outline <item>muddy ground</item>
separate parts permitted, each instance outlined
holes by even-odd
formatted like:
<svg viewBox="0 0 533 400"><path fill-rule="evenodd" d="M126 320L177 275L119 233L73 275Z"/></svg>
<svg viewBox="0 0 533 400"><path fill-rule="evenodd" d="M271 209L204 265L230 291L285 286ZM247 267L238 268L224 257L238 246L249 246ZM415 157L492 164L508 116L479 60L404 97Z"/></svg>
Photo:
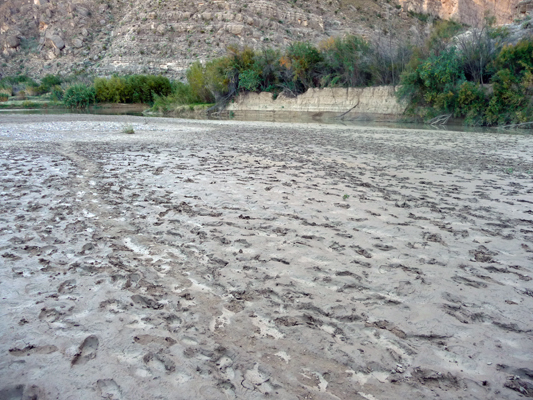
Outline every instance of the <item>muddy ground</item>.
<svg viewBox="0 0 533 400"><path fill-rule="evenodd" d="M0 399L367 399L520 399L533 395L533 135L522 134L473 133L355 128L337 126L199 121L80 115L35 116L2 114L0 126ZM136 134L121 133L125 125L132 125Z"/></svg>

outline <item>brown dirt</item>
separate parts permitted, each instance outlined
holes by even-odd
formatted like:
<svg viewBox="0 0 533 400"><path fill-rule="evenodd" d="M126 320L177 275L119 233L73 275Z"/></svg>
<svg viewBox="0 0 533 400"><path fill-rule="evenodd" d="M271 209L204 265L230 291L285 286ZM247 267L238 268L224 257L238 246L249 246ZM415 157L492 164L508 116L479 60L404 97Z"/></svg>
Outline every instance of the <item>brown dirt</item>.
<svg viewBox="0 0 533 400"><path fill-rule="evenodd" d="M519 399L532 393L533 223L533 139L531 135L363 128L318 125L196 121L84 115L3 115L0 124L0 310L0 399L227 399L277 398L282 399ZM133 126L135 135L120 133L124 123Z"/></svg>

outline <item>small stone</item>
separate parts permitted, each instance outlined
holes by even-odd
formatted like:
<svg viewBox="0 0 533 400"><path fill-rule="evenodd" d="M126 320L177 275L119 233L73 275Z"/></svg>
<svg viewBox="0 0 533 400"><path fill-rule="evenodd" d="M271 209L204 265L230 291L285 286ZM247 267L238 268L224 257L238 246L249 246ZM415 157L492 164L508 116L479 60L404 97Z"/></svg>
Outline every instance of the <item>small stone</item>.
<svg viewBox="0 0 533 400"><path fill-rule="evenodd" d="M80 39L76 38L72 40L72 46L75 48L79 48L83 46L83 41Z"/></svg>

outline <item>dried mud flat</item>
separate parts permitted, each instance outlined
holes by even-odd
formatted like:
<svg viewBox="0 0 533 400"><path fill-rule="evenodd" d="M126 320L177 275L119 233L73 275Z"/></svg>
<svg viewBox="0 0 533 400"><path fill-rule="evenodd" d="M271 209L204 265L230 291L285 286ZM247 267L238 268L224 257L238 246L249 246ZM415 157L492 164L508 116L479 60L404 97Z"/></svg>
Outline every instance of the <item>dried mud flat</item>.
<svg viewBox="0 0 533 400"><path fill-rule="evenodd" d="M399 399L517 399L533 396L533 136L353 128L335 126L193 121L81 115L44 116L0 115L0 399ZM132 136L120 132L127 122L137 131Z"/></svg>

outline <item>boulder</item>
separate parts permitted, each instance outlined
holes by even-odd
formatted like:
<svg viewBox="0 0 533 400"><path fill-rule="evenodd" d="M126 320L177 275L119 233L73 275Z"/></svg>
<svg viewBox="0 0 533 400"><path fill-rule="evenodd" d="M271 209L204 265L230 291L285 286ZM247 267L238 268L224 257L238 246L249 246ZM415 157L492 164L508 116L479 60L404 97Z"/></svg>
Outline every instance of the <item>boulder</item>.
<svg viewBox="0 0 533 400"><path fill-rule="evenodd" d="M50 40L55 48L59 50L61 50L65 47L65 43L61 37L57 35L52 35L50 38Z"/></svg>
<svg viewBox="0 0 533 400"><path fill-rule="evenodd" d="M20 40L18 37L14 36L8 36L6 42L7 47L13 48L17 48L20 44Z"/></svg>
<svg viewBox="0 0 533 400"><path fill-rule="evenodd" d="M226 26L226 30L230 33L236 35L241 35L244 31L244 25L240 24L229 24Z"/></svg>

